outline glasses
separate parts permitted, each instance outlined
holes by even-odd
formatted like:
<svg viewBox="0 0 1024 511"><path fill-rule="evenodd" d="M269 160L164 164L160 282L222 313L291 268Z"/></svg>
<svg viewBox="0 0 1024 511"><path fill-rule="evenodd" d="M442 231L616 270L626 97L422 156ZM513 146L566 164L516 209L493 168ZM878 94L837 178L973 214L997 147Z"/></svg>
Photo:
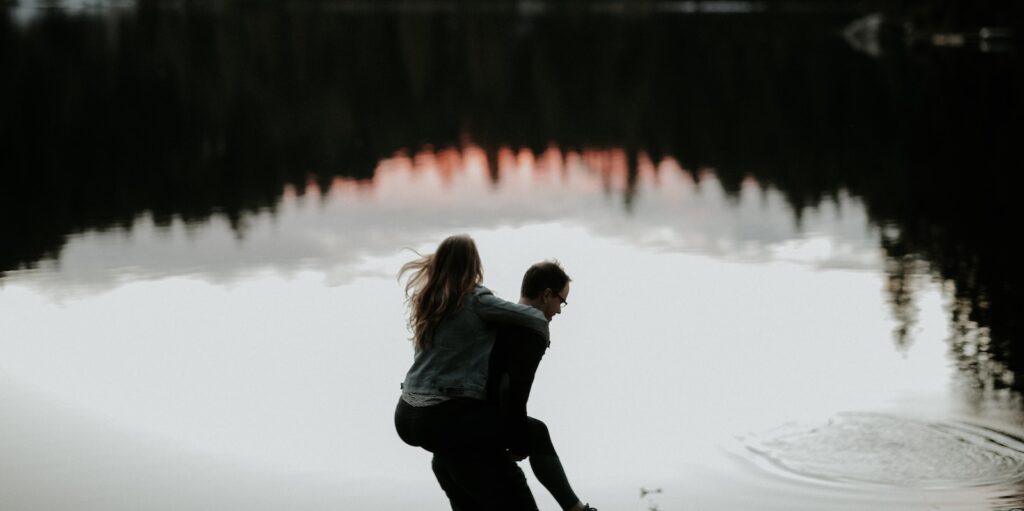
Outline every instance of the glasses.
<svg viewBox="0 0 1024 511"><path fill-rule="evenodd" d="M563 308L567 307L568 304L565 298L563 298L560 294L556 294L557 297L559 298L562 309Z"/></svg>

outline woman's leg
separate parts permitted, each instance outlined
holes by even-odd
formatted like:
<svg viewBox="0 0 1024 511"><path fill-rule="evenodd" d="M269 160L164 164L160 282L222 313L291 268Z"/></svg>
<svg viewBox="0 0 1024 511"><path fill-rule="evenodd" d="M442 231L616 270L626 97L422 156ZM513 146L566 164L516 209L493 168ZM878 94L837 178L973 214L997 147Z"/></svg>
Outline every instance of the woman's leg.
<svg viewBox="0 0 1024 511"><path fill-rule="evenodd" d="M418 446L419 444L416 439L417 422L415 408L405 402L400 397L395 411L394 420L396 431L401 439L406 443L412 446Z"/></svg>
<svg viewBox="0 0 1024 511"><path fill-rule="evenodd" d="M559 458L553 446L548 429L542 421L528 417L530 454L529 459L534 474L544 487L551 493L563 510L575 509L581 502L570 486Z"/></svg>
<svg viewBox="0 0 1024 511"><path fill-rule="evenodd" d="M424 425L424 439L420 445L432 452L446 456L461 458L491 457L505 452L497 407L482 401L472 400L451 400L433 407L436 411Z"/></svg>
<svg viewBox="0 0 1024 511"><path fill-rule="evenodd" d="M482 401L468 400L451 400L432 406L414 407L400 398L395 411L395 427L400 438L409 445L421 447L431 452L448 456L467 457L488 456L494 453L504 452L501 435L497 408Z"/></svg>

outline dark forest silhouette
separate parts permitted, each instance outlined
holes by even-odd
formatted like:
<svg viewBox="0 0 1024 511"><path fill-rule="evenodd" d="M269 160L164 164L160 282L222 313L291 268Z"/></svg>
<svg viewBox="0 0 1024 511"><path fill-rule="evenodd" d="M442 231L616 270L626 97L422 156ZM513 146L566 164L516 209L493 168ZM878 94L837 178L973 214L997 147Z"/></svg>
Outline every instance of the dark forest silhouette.
<svg viewBox="0 0 1024 511"><path fill-rule="evenodd" d="M924 262L934 277L956 284L956 303L949 315L961 332L950 342L966 375L978 389L1024 388L1024 341L1020 340L1021 266L1011 247L1021 209L1011 186L1021 166L1022 85L1020 60L1015 53L987 54L964 48L896 47L878 59L856 51L836 34L854 15L774 13L719 16L614 16L570 11L542 16L514 16L497 13L342 12L282 5L241 6L222 11L146 8L107 17L51 15L26 26L0 22L0 65L4 67L0 163L0 273L58 257L68 234L130 226L138 215L149 212L160 226L179 218L195 223L223 213L237 226L247 214L275 207L287 184L301 190L312 175L326 191L335 176L369 179L379 159L409 148L459 146L469 139L493 156L502 145L541 151L553 143L564 149L623 147L635 171L638 154L678 159L686 168L712 167L727 192L736 194L747 175L784 193L796 216L844 192L862 199L884 236L894 309L905 325L913 324L913 280ZM938 26L949 25L948 14L934 18Z"/></svg>

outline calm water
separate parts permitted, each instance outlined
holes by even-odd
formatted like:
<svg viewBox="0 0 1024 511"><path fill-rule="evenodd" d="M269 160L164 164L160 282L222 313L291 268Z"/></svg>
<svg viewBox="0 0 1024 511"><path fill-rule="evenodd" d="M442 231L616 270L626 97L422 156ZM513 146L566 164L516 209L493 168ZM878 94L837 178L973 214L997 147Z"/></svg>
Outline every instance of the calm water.
<svg viewBox="0 0 1024 511"><path fill-rule="evenodd" d="M513 300L524 268L543 258L559 258L574 280L570 306L552 324L553 342L538 375L529 411L547 422L577 492L602 509L920 509L1007 510L1024 504L1024 414L1019 339L1019 266L1004 245L1019 207L1000 175L1019 162L1013 140L998 123L1019 114L1018 61L1014 53L900 45L876 55L836 35L862 13L677 15L453 12L446 7L379 12L344 3L316 8L196 10L10 8L4 26L6 111L22 124L5 129L0 302L0 507L15 509L447 509L424 452L404 446L393 432L392 413L411 355L397 270L418 251L429 251L448 233L467 232L477 240L485 266L485 285ZM542 509L557 509L552 498L527 474ZM727 12L754 4L722 3Z"/></svg>

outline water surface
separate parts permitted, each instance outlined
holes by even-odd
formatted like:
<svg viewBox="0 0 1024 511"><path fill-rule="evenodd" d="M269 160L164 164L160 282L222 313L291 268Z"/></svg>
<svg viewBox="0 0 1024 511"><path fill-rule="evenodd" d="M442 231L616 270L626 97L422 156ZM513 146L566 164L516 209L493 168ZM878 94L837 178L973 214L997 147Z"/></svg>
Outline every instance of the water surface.
<svg viewBox="0 0 1024 511"><path fill-rule="evenodd" d="M478 13L241 8L178 10L124 9L8 16L4 62L14 70L8 110L24 123L4 136L19 143L5 151L0 294L0 502L17 509L446 509L425 453L400 443L391 422L400 382L411 360L398 267L453 232L475 237L485 264L485 285L513 300L527 265L557 257L574 279L570 305L552 324L553 342L538 375L529 411L547 422L577 491L601 509L1008 509L1023 504L1020 436L1024 436L1015 317L1019 269L997 223L1017 204L997 176L1017 160L1011 137L990 127L1018 109L1014 57L904 48L882 57L862 54L836 35L850 13L722 14L718 17ZM554 501L530 478L542 509L555 509Z"/></svg>

